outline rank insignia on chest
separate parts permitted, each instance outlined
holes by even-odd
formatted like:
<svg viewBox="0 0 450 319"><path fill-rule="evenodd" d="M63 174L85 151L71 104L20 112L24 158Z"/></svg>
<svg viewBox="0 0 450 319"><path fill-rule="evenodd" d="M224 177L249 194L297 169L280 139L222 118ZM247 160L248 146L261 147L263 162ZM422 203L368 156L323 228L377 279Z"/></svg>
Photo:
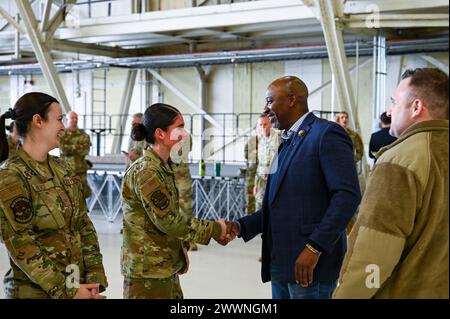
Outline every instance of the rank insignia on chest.
<svg viewBox="0 0 450 319"><path fill-rule="evenodd" d="M36 173L30 170L28 170L24 171L25 178L26 177L29 181L34 175L35 177Z"/></svg>
<svg viewBox="0 0 450 319"><path fill-rule="evenodd" d="M64 177L64 183L66 186L70 186L74 184L79 183L81 180L82 179L78 176L73 176L69 177Z"/></svg>

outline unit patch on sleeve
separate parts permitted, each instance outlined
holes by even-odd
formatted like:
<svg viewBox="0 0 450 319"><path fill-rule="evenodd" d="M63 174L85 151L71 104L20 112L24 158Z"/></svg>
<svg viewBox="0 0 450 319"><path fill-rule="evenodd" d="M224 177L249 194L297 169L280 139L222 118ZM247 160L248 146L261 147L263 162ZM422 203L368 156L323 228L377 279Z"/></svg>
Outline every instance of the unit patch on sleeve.
<svg viewBox="0 0 450 319"><path fill-rule="evenodd" d="M32 208L31 207L30 202L27 198L23 197L18 197L11 202L10 208L12 209L14 216L14 218L17 223L24 224L30 222L33 216Z"/></svg>
<svg viewBox="0 0 450 319"><path fill-rule="evenodd" d="M170 201L168 197L160 190L157 190L152 193L151 198L152 203L160 210L162 210L162 211L168 208Z"/></svg>

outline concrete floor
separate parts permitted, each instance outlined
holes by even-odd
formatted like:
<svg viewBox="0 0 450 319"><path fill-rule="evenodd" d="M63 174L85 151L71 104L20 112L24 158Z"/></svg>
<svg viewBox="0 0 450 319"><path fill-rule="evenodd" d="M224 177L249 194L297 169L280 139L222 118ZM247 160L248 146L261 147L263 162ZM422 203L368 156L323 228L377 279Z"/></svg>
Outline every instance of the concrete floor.
<svg viewBox="0 0 450 319"><path fill-rule="evenodd" d="M271 299L270 283L262 284L260 277L260 264L258 260L260 254L261 238L258 236L246 244L241 239L237 239L224 248L212 240L208 246L199 245L199 251L189 252L190 260L190 268L187 274L180 277L185 299ZM121 299L123 278L120 273L120 249L122 242L122 237L119 232L121 227L121 214L117 218L115 223L108 223L102 215L92 214L92 219L97 231L104 260L104 264L109 283L109 287L105 293L108 298ZM0 273L1 279L9 267L6 250L3 244L0 244ZM0 298L4 299L3 279L0 283Z"/></svg>

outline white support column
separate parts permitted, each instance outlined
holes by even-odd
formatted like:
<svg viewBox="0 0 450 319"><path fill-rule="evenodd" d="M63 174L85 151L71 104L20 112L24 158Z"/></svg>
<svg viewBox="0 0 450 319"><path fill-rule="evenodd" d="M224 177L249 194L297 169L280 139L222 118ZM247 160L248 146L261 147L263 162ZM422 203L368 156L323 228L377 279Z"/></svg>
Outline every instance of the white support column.
<svg viewBox="0 0 450 319"><path fill-rule="evenodd" d="M161 84L159 81L155 80L154 76L152 76L151 95L151 104L160 103L162 102L161 89ZM155 70L153 71L159 74L159 70ZM150 71L148 70L147 70L148 72Z"/></svg>
<svg viewBox="0 0 450 319"><path fill-rule="evenodd" d="M152 104L152 93L151 76L147 70L145 69L143 69L141 70L144 83L143 90L144 94L143 105L144 110L149 106Z"/></svg>
<svg viewBox="0 0 450 319"><path fill-rule="evenodd" d="M154 70L152 69L148 69L152 76L163 84L179 98L182 100L190 107L198 113L203 114L205 115L205 119L210 122L213 126L221 130L222 130L222 126L212 117L206 113L203 109L188 98L171 83L164 78L158 73Z"/></svg>
<svg viewBox="0 0 450 319"><path fill-rule="evenodd" d="M343 4L342 0L334 2L327 0L316 0L315 4L318 9L319 18L321 22L330 62L331 69L336 81L337 98L341 109L347 111L350 115L350 122L356 132L360 133L360 129L357 110L349 70L345 53L343 37L342 36L342 26L337 26L335 22L336 15L333 6L335 4L341 16L342 14ZM364 153L362 160L362 176L367 177L367 170L368 168L366 156Z"/></svg>
<svg viewBox="0 0 450 319"><path fill-rule="evenodd" d="M348 111L350 115L350 121L354 129L359 132L360 130L357 118L357 111L347 62L342 35L342 31L335 25L335 16L332 2L327 0L317 0L316 2L319 9L320 18L326 43L328 53L332 72L334 74L336 81L337 99L342 110Z"/></svg>
<svg viewBox="0 0 450 319"><path fill-rule="evenodd" d="M19 59L21 58L20 47L20 33L19 29L16 29L15 32L15 44L14 57L15 59ZM18 14L16 16L18 24L20 20L20 15Z"/></svg>
<svg viewBox="0 0 450 319"><path fill-rule="evenodd" d="M439 69L446 73L448 76L449 72L449 66L444 64L444 63L431 56L427 55L421 55L420 57L431 64L435 66Z"/></svg>
<svg viewBox="0 0 450 319"><path fill-rule="evenodd" d="M132 97L137 75L137 69L128 70L127 77L125 84L125 87L121 102L120 111L121 116L117 122L115 131L116 133L113 140L112 149L112 154L119 154L123 136L123 131L126 126L127 117L123 115L128 114Z"/></svg>
<svg viewBox="0 0 450 319"><path fill-rule="evenodd" d="M38 30L38 24L31 7L28 1L16 0L17 7L23 20L28 38L32 46L37 59L41 67L44 76L47 81L52 92L59 101L63 109L67 114L71 109L64 90L53 63L51 57L41 33Z"/></svg>
<svg viewBox="0 0 450 319"><path fill-rule="evenodd" d="M384 35L382 31L380 31L378 36L374 36L374 75L373 108L373 119L372 124L374 132L378 129L379 119L380 114L384 111L386 98L385 99L386 91L386 78L387 74L386 69L386 40Z"/></svg>
<svg viewBox="0 0 450 319"><path fill-rule="evenodd" d="M197 66L196 67L197 72L199 75L200 79L199 100L199 104L203 111L207 112L207 108L208 94L207 96L208 88L208 75L204 69L201 65ZM200 128L201 135L200 142L201 148L199 149L204 150L205 142L204 138L203 137L203 133L206 128L206 123L204 119L204 118L201 119ZM200 154L202 160L203 155L203 151Z"/></svg>

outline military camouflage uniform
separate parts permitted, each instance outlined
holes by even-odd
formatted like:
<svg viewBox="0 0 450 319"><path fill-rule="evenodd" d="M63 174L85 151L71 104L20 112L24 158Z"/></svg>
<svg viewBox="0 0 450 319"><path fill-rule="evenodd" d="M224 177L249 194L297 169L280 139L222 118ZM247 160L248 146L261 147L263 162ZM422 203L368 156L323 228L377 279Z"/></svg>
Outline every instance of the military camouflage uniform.
<svg viewBox="0 0 450 319"><path fill-rule="evenodd" d="M255 212L255 198L253 194L253 190L258 162L258 138L255 136L251 136L248 141L245 145L244 154L245 158L247 161L247 166L245 175L246 177L246 187L247 209L247 213L250 214Z"/></svg>
<svg viewBox="0 0 450 319"><path fill-rule="evenodd" d="M134 151L139 156L136 158L140 158L143 154L143 150L147 147L148 143L144 140L140 141L136 141L130 138L128 144L128 153L130 153L130 151Z"/></svg>
<svg viewBox="0 0 450 319"><path fill-rule="evenodd" d="M345 128L345 129L352 141L354 152L354 159L356 167L358 174L358 178L360 186L362 193L365 188L365 182L364 177L361 175L361 171L359 166L359 162L362 158L363 156L364 148L362 140L358 133L348 128ZM357 212L355 214L350 221L347 227L347 233L349 234L351 231L356 221L357 216Z"/></svg>
<svg viewBox="0 0 450 319"><path fill-rule="evenodd" d="M178 282L178 274L187 271L188 262L185 243L192 241L202 244L208 244L211 238L220 238L221 226L216 222L199 220L188 216L180 210L178 189L175 184L175 176L170 164L163 161L151 147L144 151L144 156L135 161L126 172L122 184L123 236L123 242L121 260L121 270L124 277L124 298L183 298Z"/></svg>
<svg viewBox="0 0 450 319"><path fill-rule="evenodd" d="M348 128L344 128L352 140L354 152L354 157L355 163L358 163L362 158L364 152L364 148L362 140L358 133Z"/></svg>
<svg viewBox="0 0 450 319"><path fill-rule="evenodd" d="M193 194L192 183L192 179L189 168L189 164L182 160L179 164L173 163L171 164L174 173L176 184L178 190L179 196L180 214L181 213L187 216L185 217L192 218L192 200ZM190 242L189 245L190 250L197 250L198 248L195 242Z"/></svg>
<svg viewBox="0 0 450 319"><path fill-rule="evenodd" d="M48 156L48 164L34 161L23 149L19 148L16 156L4 162L0 169L0 233L9 255L10 270L6 273L4 281L6 298L73 298L77 289L65 284L76 274L68 266L78 267L80 284L87 283L100 283L102 292L108 286L102 263L102 259L95 229L87 214L87 207L81 191L80 178L73 173L68 165L57 157Z"/></svg>
<svg viewBox="0 0 450 319"><path fill-rule="evenodd" d="M92 193L90 188L87 182L87 174L88 166L86 162L85 158L89 153L90 148L91 144L89 135L82 130L78 128L76 131L72 132L66 129L60 137L60 146L61 158L63 159L72 166L72 168L75 172L81 179L83 187L83 193L85 198L89 197Z"/></svg>
<svg viewBox="0 0 450 319"><path fill-rule="evenodd" d="M255 199L255 209L256 211L262 208L262 205L264 193L273 158L274 158L277 153L279 145L281 141L281 132L271 129L268 137L263 136L258 138L258 164L255 179L255 184L257 188ZM276 167L272 168L276 170Z"/></svg>
<svg viewBox="0 0 450 319"><path fill-rule="evenodd" d="M20 142L14 142L14 141L11 136L12 135L8 135L7 134L6 139L8 142L8 158L10 158L16 155L17 148L20 146Z"/></svg>
<svg viewBox="0 0 450 319"><path fill-rule="evenodd" d="M16 151L18 147L20 144L20 142L17 142L17 143L12 139L11 135L8 135L7 138L8 145L9 149L8 154L8 158L12 158L16 153Z"/></svg>

